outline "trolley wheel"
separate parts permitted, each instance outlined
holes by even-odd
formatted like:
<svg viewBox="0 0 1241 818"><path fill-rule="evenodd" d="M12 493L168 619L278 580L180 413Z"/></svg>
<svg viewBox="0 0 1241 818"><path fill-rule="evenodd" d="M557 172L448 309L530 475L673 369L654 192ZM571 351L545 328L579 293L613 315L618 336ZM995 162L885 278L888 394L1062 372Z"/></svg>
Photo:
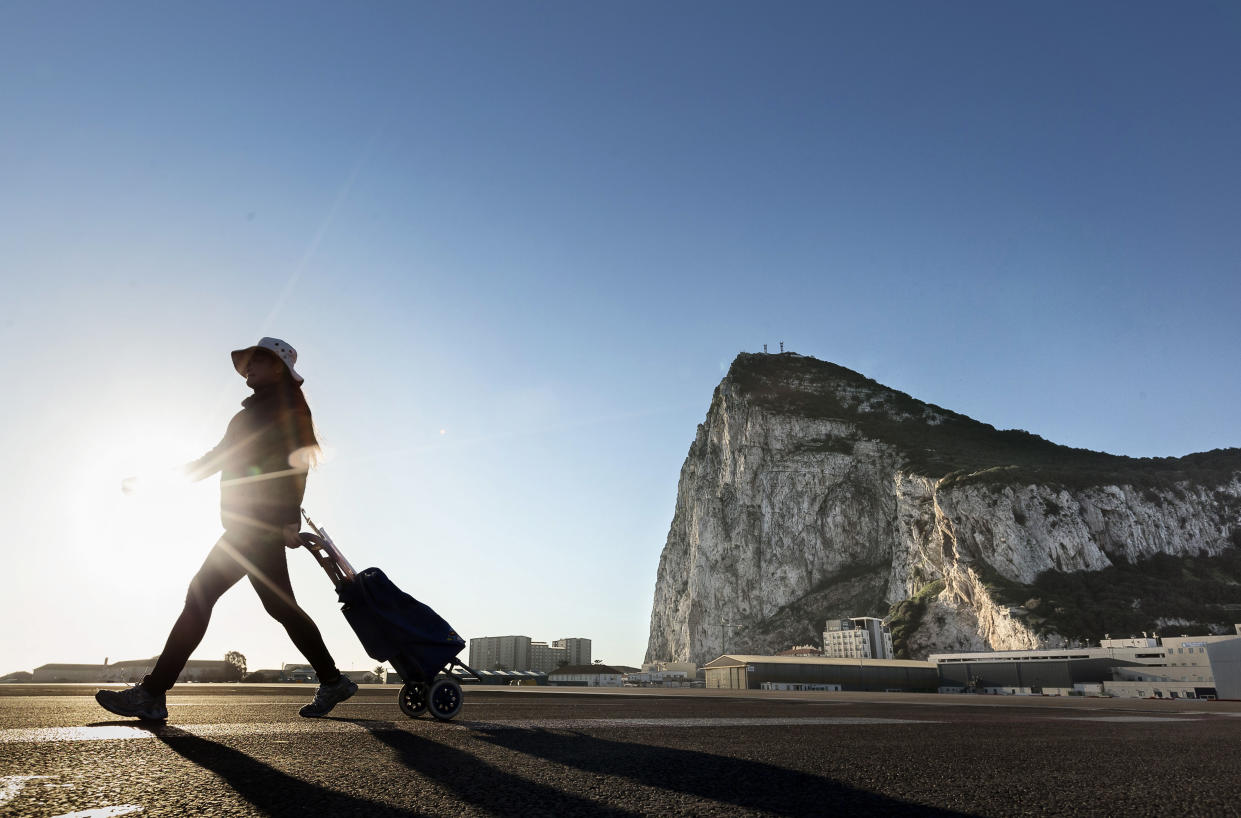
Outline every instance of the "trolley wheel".
<svg viewBox="0 0 1241 818"><path fill-rule="evenodd" d="M453 678L439 678L432 684L427 700L427 706L432 716L441 720L449 720L455 717L463 707L463 696L460 684Z"/></svg>
<svg viewBox="0 0 1241 818"><path fill-rule="evenodd" d="M418 682L414 683L404 683L398 695L398 703L402 712L410 718L418 718L427 708L427 686L423 683Z"/></svg>

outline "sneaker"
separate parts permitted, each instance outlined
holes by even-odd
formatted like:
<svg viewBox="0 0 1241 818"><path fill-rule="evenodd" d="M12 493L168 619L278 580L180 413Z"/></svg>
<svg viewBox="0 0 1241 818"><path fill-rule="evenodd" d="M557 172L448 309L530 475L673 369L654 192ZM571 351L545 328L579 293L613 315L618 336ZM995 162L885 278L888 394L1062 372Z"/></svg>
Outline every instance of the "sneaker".
<svg viewBox="0 0 1241 818"><path fill-rule="evenodd" d="M335 705L348 699L355 694L358 688L348 677L342 674L337 682L331 685L320 684L317 690L313 701L300 709L300 715L309 718L316 718L324 716L332 710Z"/></svg>
<svg viewBox="0 0 1241 818"><path fill-rule="evenodd" d="M99 690L95 696L96 701L105 709L117 715L135 717L145 720L167 720L168 713L164 694L153 694L144 687L137 685L120 691L108 690Z"/></svg>

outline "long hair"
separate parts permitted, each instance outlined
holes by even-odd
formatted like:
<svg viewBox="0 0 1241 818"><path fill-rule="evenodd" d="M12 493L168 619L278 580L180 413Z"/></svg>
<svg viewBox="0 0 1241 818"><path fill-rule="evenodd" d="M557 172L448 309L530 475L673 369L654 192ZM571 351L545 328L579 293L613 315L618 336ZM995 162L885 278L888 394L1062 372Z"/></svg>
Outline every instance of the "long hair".
<svg viewBox="0 0 1241 818"><path fill-rule="evenodd" d="M322 459L322 451L310 408L303 391L302 385L295 380L288 369L284 368L280 388L280 407L284 416L286 433L289 444L291 465L303 465L308 469L315 467Z"/></svg>

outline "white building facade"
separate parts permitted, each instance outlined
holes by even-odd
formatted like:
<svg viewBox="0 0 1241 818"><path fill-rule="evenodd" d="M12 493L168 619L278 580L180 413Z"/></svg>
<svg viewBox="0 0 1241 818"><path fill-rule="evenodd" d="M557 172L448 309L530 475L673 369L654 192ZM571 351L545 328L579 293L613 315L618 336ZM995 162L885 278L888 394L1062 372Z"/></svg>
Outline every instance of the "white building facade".
<svg viewBox="0 0 1241 818"><path fill-rule="evenodd" d="M469 640L469 665L478 670L528 670L531 640L528 636L516 635L473 638Z"/></svg>
<svg viewBox="0 0 1241 818"><path fill-rule="evenodd" d="M624 682L624 675L620 670L606 665L594 664L590 665L572 665L563 667L549 674L547 682L551 685L595 687L622 687Z"/></svg>
<svg viewBox="0 0 1241 818"><path fill-rule="evenodd" d="M1241 699L1241 625L1237 625L1237 634L1103 639L1098 647L936 654L927 657L939 667L942 691L1052 693L1062 695L1100 695L1141 698L1206 698Z"/></svg>
<svg viewBox="0 0 1241 818"><path fill-rule="evenodd" d="M1151 661L1148 667L1134 666L1118 667L1113 670L1114 678L1102 684L1104 694L1122 697L1151 698L1197 698L1210 689L1216 698L1229 699L1241 698L1241 636L1233 634L1166 637L1161 638L1162 661ZM1104 640L1103 646L1115 640ZM1236 627L1241 634L1241 624Z"/></svg>
<svg viewBox="0 0 1241 818"><path fill-rule="evenodd" d="M476 670L527 670L549 673L564 665L584 665L591 663L591 640L584 638L563 638L552 643L532 641L530 637L522 635L474 638L469 640L469 665Z"/></svg>
<svg viewBox="0 0 1241 818"><path fill-rule="evenodd" d="M551 647L564 649L565 653L564 658L569 665L588 665L592 663L591 644L591 639L577 637L579 638L563 638L553 642Z"/></svg>
<svg viewBox="0 0 1241 818"><path fill-rule="evenodd" d="M894 659L890 629L880 619L872 617L857 617L845 619L827 619L823 636L823 656L830 658Z"/></svg>

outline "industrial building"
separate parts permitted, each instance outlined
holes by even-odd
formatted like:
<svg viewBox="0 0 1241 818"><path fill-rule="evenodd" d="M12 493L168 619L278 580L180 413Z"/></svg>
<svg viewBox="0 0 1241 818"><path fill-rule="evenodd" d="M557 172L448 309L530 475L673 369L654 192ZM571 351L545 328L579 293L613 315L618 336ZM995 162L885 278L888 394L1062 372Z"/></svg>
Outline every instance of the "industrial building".
<svg viewBox="0 0 1241 818"><path fill-rule="evenodd" d="M462 684L498 685L503 686L541 686L547 684L547 674L535 671L520 671L478 670L476 674L471 674L469 670L455 665L449 672ZM403 681L397 672L390 672L388 676L387 682L399 684Z"/></svg>
<svg viewBox="0 0 1241 818"><path fill-rule="evenodd" d="M942 692L1021 693L1090 689L1105 695L1147 698L1216 698L1241 699L1241 635L1230 635L1105 639L1096 647L1066 649L934 654L927 658L938 667Z"/></svg>
<svg viewBox="0 0 1241 818"><path fill-rule="evenodd" d="M140 682L154 666L158 657L148 659L130 660L99 664L46 664L34 669L31 681L36 682L60 682L133 683ZM176 682L214 682L234 680L239 676L235 667L221 660L188 660L177 678Z"/></svg>
<svg viewBox="0 0 1241 818"><path fill-rule="evenodd" d="M1215 698L1241 700L1241 624L1236 634L1153 638L1104 639L1098 646L1078 648L933 654L926 662L854 657L773 656L724 654L704 667L707 688L870 691L902 691L1049 694L1085 694L1155 698ZM851 639L867 632L850 620L833 620L842 626L825 633L840 633Z"/></svg>
<svg viewBox="0 0 1241 818"><path fill-rule="evenodd" d="M620 669L601 664L590 664L588 665L571 665L560 668L550 673L547 678L548 684L555 686L605 687L622 687L624 680L624 674Z"/></svg>
<svg viewBox="0 0 1241 818"><path fill-rule="evenodd" d="M688 662L657 661L642 664L641 672L646 673L674 674L678 673L690 680L697 678L699 669L697 664Z"/></svg>
<svg viewBox="0 0 1241 818"><path fill-rule="evenodd" d="M631 686L673 686L677 687L698 685L698 667L695 663L682 662L658 661L643 664L640 671L636 669L625 673L625 684Z"/></svg>
<svg viewBox="0 0 1241 818"><path fill-rule="evenodd" d="M938 668L941 692L1009 693L1014 692L1041 692L1043 688L1070 689L1077 685L1102 683L1113 678L1112 671L1116 666L1139 663L1135 655L1140 649L1111 650L1103 648L1082 648L1078 649L1007 651L991 651L967 653L933 654L927 658ZM1151 657L1161 654L1153 647L1145 650Z"/></svg>
<svg viewBox="0 0 1241 818"><path fill-rule="evenodd" d="M1104 693L1116 696L1144 698L1202 698L1210 696L1221 699L1241 699L1241 637L1234 635L1165 637L1160 640L1164 655L1162 665L1132 665L1115 668L1112 680L1103 683L1102 689Z"/></svg>
<svg viewBox="0 0 1241 818"><path fill-rule="evenodd" d="M835 685L846 691L935 692L939 685L939 677L935 663L924 661L882 659L744 655L724 655L705 665L705 687L710 688L739 689L762 689L765 684L814 686Z"/></svg>

